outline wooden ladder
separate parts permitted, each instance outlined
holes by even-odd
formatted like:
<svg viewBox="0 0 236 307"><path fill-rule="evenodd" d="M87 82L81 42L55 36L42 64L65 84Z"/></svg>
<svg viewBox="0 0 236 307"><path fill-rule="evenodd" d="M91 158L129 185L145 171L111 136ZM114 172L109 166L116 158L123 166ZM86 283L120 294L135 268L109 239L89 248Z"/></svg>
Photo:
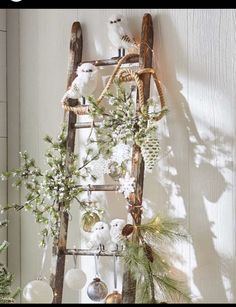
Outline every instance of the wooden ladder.
<svg viewBox="0 0 236 307"><path fill-rule="evenodd" d="M54 293L53 304L62 304L63 285L64 281L65 259L67 255L89 255L94 256L94 251L82 249L67 249L67 237L69 217L65 211L61 216L59 235L58 239L53 242L52 255L54 260L56 260L56 265L54 270L51 274L50 283ZM136 211L134 223L141 224L143 187L144 181L144 162L142 158L140 147L134 144L132 154L132 165L131 176L135 177L135 186L134 193L130 193L129 200L131 208ZM152 67L153 30L152 19L151 14L144 14L142 22L140 52L139 57L128 59L126 63L139 63L139 69ZM79 64L83 63L82 58L83 39L81 26L79 22L74 22L72 26L70 44L70 54L67 87L68 89L76 76L75 72ZM91 123L77 123L77 115L70 111L65 114L65 120L68 124L67 139L67 153L74 152L76 129L91 128ZM128 268L124 269L122 289L123 303L135 303L135 291L136 287L135 282L130 273ZM144 87L144 98L145 102L149 98L150 88L150 74L144 74L141 76ZM92 63L97 66L116 65L121 58L112 58L112 59L88 61L85 63ZM119 187L116 185L90 185L90 191L117 191ZM78 100L69 99L69 104L71 107L78 105ZM105 252L101 252L100 256L113 256L113 253ZM139 104L137 94L136 103ZM87 190L87 186L83 189ZM62 202L59 206L63 206Z"/></svg>

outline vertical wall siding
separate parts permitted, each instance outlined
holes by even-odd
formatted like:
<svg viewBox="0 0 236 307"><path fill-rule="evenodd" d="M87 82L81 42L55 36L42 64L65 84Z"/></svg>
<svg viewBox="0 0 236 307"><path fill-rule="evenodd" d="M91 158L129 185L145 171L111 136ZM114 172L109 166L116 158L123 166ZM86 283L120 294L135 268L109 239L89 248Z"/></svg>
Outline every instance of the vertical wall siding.
<svg viewBox="0 0 236 307"><path fill-rule="evenodd" d="M6 9L0 9L0 172L6 171L7 165L7 127L6 123L7 119L7 106L6 83ZM6 203L7 199L7 187L6 183L0 184L0 204ZM0 229L0 241L7 240L7 233L6 229ZM2 253L0 257L0 261L6 262L6 253ZM1 214L1 220L5 218L5 215Z"/></svg>
<svg viewBox="0 0 236 307"><path fill-rule="evenodd" d="M145 12L152 13L155 35L154 64L164 85L170 113L160 123L161 158L153 173L145 177L144 201L150 209L145 215L158 212L167 213L180 219L191 234L191 243L176 245L176 252L182 256L175 261L179 274L188 281L196 302L236 302L235 263L235 118L236 33L235 10L167 9L123 9L119 11L128 17L134 34L139 36L142 17ZM17 151L27 149L36 159L40 165L44 166L43 155L46 146L42 140L45 134L57 135L63 118L60 102L66 83L69 41L72 22L78 19L82 24L84 44L83 59L107 58L116 55L108 40L106 22L109 16L118 11L108 9L92 10L34 10L19 10L19 33L14 32L14 11L8 14L9 29L16 34L8 36L8 58L14 59L13 47L19 39L19 63L18 75L19 84L15 87L11 79L16 77L13 73L13 65L8 87L12 95L11 102L9 120L16 120L19 129L15 135L9 124L12 149L10 154L12 165L17 164ZM9 257L18 279L21 278L21 288L30 280L35 278L39 269L42 253L39 248L38 226L28 213L22 212L16 223L11 223L11 245L16 247L18 257L14 257L13 247ZM96 196L108 212L108 220L117 217L125 217L125 201L121 194L101 193ZM79 211L73 207L68 246L79 246L83 238L79 230ZM91 302L86 295L86 288L77 295L65 286L64 302ZM112 262L102 259L100 264L103 279L112 286ZM85 257L78 262L86 272L90 283L94 274L92 257ZM87 132L78 132L77 149L82 154ZM110 71L105 68L100 70L101 76L100 85L105 80ZM44 274L48 277L50 269L50 249ZM67 269L73 265L72 258L67 258ZM5 100L2 100L3 106L0 113L4 112ZM14 231L18 235L13 237Z"/></svg>
<svg viewBox="0 0 236 307"><path fill-rule="evenodd" d="M19 27L19 11L14 9L10 10L7 10L7 81L8 85L7 89L8 103L8 169L10 170L19 166L19 155L21 139L20 118L20 80L19 76L20 70L19 37L20 28ZM8 212L9 225L8 230L8 240L10 244L8 248L8 262L9 268L15 275L13 287L16 288L22 285L21 280L21 215L13 210ZM9 181L8 188L8 203L20 203L20 192L12 188L12 181ZM18 297L16 302L20 302L20 297Z"/></svg>

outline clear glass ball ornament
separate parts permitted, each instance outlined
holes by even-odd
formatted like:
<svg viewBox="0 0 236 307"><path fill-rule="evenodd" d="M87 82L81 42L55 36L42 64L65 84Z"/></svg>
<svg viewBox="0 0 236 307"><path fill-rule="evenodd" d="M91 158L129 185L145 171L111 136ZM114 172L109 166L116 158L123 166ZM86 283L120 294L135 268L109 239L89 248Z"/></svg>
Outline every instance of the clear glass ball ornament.
<svg viewBox="0 0 236 307"><path fill-rule="evenodd" d="M34 280L32 281L31 281L24 287L23 292L23 296L25 300L29 303L52 303L53 299L53 291L49 284L45 281L41 280Z"/></svg>

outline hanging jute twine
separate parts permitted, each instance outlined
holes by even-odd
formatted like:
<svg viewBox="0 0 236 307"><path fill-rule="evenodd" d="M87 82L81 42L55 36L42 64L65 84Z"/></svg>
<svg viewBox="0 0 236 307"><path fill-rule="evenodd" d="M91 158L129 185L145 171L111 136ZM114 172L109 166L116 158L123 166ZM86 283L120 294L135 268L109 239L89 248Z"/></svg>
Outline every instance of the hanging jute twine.
<svg viewBox="0 0 236 307"><path fill-rule="evenodd" d="M63 107L66 111L70 111L73 112L78 115L87 115L89 112L89 106L87 106L77 105L73 107L68 105L69 104L63 103Z"/></svg>
<svg viewBox="0 0 236 307"><path fill-rule="evenodd" d="M147 68L139 69L138 71L134 71L128 68L120 69L121 65L125 63L129 59L133 57L137 57L139 55L131 53L126 55L120 59L116 66L105 87L97 100L97 104L101 103L102 100L113 83L113 82L116 77L121 82L126 82L135 81L138 89L138 93L140 108L144 105L145 101L144 100L144 93L143 82L141 76L148 73L153 77L154 83L158 92L160 99L161 109L165 108L165 101L160 82L157 77L155 70L152 68ZM83 115L88 114L89 110L89 106L84 106L78 105L74 107L69 106L68 104L64 103L63 106L66 111L72 111L79 115ZM163 117L164 113L160 112L158 116L154 117L154 120L159 120Z"/></svg>

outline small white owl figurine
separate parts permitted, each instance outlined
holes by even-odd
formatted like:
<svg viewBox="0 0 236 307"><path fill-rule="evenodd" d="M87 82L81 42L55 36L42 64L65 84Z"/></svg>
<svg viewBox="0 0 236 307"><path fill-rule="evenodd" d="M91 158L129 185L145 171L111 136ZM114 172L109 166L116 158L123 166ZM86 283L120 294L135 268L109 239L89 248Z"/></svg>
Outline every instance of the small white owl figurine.
<svg viewBox="0 0 236 307"><path fill-rule="evenodd" d="M108 244L110 240L109 226L107 223L100 221L96 223L95 223L93 227L92 226L92 231L91 235L90 240L87 245L89 249L94 248L98 248L102 251L104 251L106 246L106 244Z"/></svg>
<svg viewBox="0 0 236 307"><path fill-rule="evenodd" d="M107 25L108 25L108 35L109 39L114 46L114 47L118 48L118 57L124 56L125 54L125 49L127 49L133 47L137 47L137 44L134 39L128 26L128 24L127 20L124 16L120 15L114 15L109 18Z"/></svg>
<svg viewBox="0 0 236 307"><path fill-rule="evenodd" d="M113 219L110 223L110 230L111 242L113 243L113 247L112 248L118 251L121 246L121 241L123 237L122 234L122 230L126 223L124 219Z"/></svg>
<svg viewBox="0 0 236 307"><path fill-rule="evenodd" d="M90 63L85 63L80 66L79 65L76 72L77 76L72 83L71 87L68 90L65 94L62 99L62 103L63 103L69 98L74 99L78 99L82 96L83 104L85 104L86 98L87 97L91 95L96 90L98 77L98 70L96 66Z"/></svg>

